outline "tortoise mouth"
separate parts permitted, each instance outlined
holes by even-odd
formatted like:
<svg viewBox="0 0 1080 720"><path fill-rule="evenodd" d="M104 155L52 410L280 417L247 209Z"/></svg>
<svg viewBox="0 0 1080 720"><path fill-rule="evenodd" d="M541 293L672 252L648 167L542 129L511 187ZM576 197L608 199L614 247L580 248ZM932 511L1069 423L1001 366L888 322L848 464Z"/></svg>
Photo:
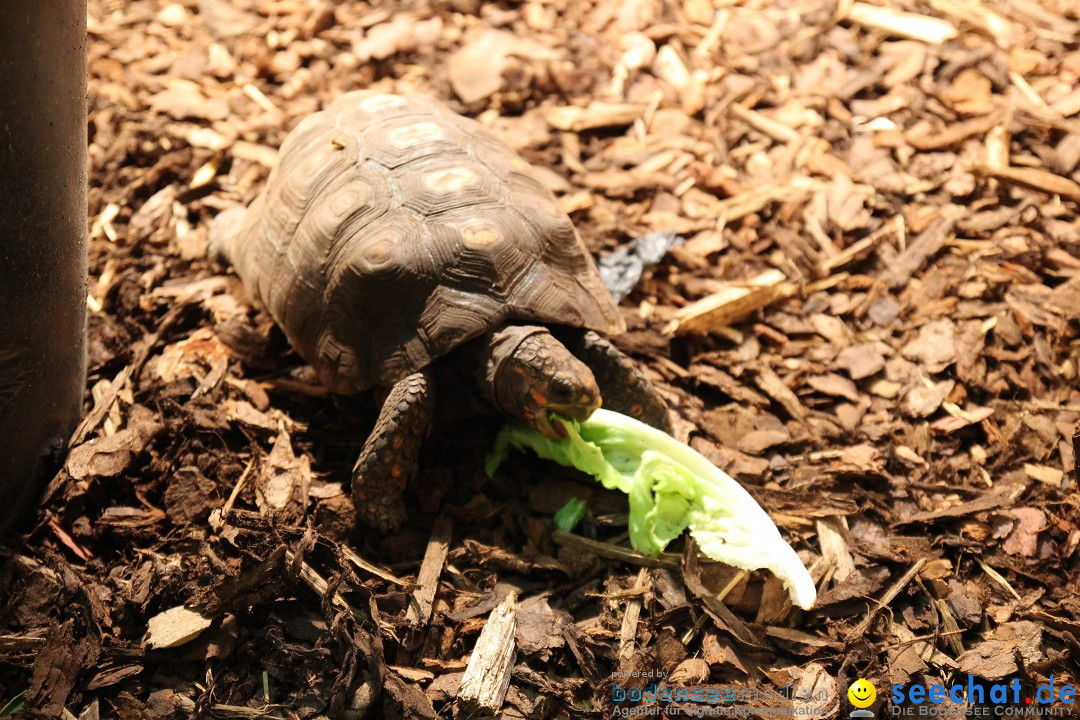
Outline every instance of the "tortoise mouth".
<svg viewBox="0 0 1080 720"><path fill-rule="evenodd" d="M553 440L558 440L567 437L567 431L562 422L552 416L548 410L542 410L534 416L534 428L544 436Z"/></svg>
<svg viewBox="0 0 1080 720"><path fill-rule="evenodd" d="M534 426L541 434L550 439L558 440L568 435L561 418L566 418L579 421L586 420L601 404L600 398L596 397L595 401L588 404L580 403L567 403L563 404L551 403L536 412Z"/></svg>

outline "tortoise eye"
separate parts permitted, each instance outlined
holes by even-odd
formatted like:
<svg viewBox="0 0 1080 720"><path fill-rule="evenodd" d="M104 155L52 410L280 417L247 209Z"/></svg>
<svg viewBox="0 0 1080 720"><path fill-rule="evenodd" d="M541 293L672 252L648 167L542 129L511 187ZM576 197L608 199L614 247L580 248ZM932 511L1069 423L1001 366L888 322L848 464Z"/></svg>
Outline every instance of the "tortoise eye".
<svg viewBox="0 0 1080 720"><path fill-rule="evenodd" d="M569 383L562 379L554 379L551 384L550 391L552 400L558 402L569 402L573 396L573 389Z"/></svg>

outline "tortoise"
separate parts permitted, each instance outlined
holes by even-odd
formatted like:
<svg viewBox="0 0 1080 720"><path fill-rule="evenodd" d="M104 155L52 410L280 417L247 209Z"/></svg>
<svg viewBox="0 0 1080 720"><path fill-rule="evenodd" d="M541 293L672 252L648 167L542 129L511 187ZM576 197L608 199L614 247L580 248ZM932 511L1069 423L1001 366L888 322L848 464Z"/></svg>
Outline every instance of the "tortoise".
<svg viewBox="0 0 1080 720"><path fill-rule="evenodd" d="M355 90L302 121L287 135L265 188L247 209L233 207L215 217L210 234L210 252L233 266L249 294L266 309L327 388L341 394L381 391L381 411L353 470L352 492L359 522L382 531L395 530L407 515L401 492L416 471L419 448L432 426L438 384L469 387L506 415L521 419L552 439L566 432L551 414L584 420L602 403L663 429L669 429L666 404L631 361L600 334L615 335L626 325L573 224L531 166L484 127L428 97Z"/></svg>

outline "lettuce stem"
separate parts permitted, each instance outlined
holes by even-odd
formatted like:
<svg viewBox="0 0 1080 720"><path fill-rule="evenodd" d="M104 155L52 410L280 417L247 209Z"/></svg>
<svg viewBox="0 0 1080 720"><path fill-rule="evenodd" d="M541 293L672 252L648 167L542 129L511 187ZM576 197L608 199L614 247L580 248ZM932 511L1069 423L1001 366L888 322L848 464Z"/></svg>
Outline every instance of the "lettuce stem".
<svg viewBox="0 0 1080 720"><path fill-rule="evenodd" d="M707 557L744 570L768 569L782 580L794 604L808 610L816 599L816 588L801 560L784 540L770 518L743 487L700 454L661 431L621 414L600 408L586 421L561 420L568 430L566 439L552 440L520 422L507 424L500 433L486 465L490 476L512 448L532 450L536 455L589 473L609 489L618 489L628 495L630 510L629 534L634 549L650 555L658 554L687 528Z"/></svg>

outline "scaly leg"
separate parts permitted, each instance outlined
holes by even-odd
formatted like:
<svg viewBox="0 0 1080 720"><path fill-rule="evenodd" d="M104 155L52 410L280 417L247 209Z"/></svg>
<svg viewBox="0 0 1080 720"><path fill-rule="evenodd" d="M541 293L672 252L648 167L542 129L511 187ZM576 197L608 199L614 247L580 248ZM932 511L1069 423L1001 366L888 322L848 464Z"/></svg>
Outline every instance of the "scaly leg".
<svg viewBox="0 0 1080 720"><path fill-rule="evenodd" d="M434 415L434 384L430 371L423 370L406 377L394 385L383 404L374 429L366 441L353 471L352 490L358 521L383 533L395 530L408 515L401 494L406 485L417 473L419 448L430 431Z"/></svg>
<svg viewBox="0 0 1080 720"><path fill-rule="evenodd" d="M656 389L637 368L633 361L619 350L610 342L593 331L577 331L563 334L564 344L592 370L600 389L604 407L630 416L668 433L672 431L667 406Z"/></svg>

